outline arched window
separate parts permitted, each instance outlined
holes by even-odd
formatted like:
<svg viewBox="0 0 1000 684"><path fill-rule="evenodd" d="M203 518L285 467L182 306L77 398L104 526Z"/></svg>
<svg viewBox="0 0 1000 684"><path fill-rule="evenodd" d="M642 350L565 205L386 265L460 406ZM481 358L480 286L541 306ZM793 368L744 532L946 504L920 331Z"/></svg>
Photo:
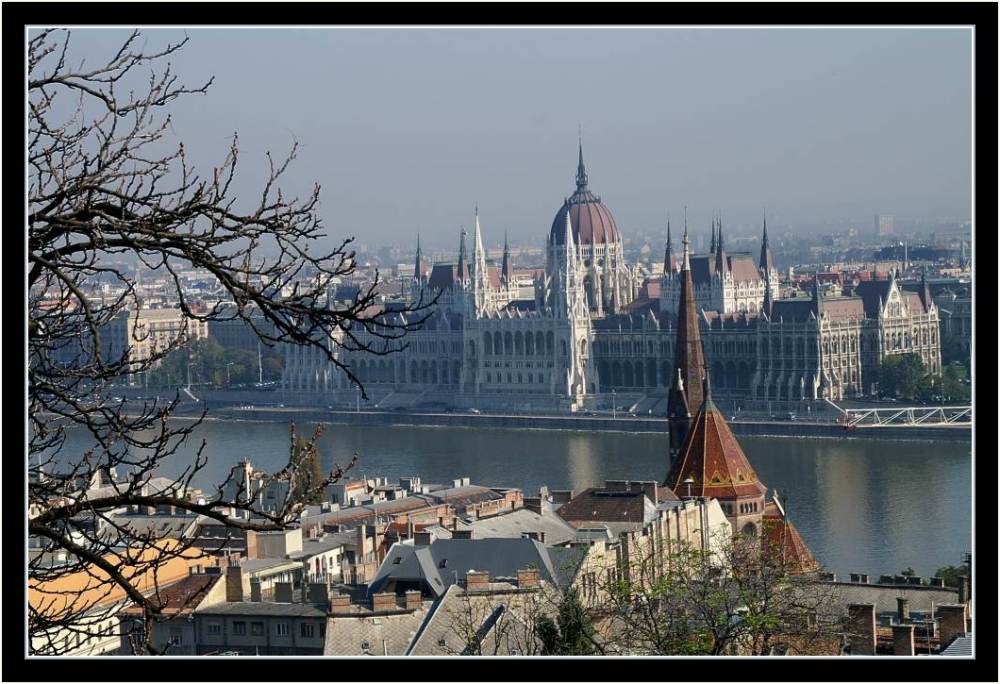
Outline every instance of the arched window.
<svg viewBox="0 0 1000 684"><path fill-rule="evenodd" d="M484 355L489 356L493 354L493 348L492 337L489 332L484 332Z"/></svg>

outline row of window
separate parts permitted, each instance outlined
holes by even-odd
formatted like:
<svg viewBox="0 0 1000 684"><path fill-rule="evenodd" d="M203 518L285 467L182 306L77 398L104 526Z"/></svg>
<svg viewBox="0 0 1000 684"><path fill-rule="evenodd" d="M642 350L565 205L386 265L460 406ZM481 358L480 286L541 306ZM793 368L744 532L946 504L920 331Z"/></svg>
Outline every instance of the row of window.
<svg viewBox="0 0 1000 684"><path fill-rule="evenodd" d="M314 638L317 633L317 625L320 638L325 638L325 623L319 623L301 622L300 627L300 636L306 638ZM248 634L248 621L238 621L232 622L233 636L244 636ZM264 621L249 621L250 636L264 636ZM289 622L274 622L275 636L289 636ZM222 635L222 624L218 622L208 622L207 627L207 633L212 636Z"/></svg>

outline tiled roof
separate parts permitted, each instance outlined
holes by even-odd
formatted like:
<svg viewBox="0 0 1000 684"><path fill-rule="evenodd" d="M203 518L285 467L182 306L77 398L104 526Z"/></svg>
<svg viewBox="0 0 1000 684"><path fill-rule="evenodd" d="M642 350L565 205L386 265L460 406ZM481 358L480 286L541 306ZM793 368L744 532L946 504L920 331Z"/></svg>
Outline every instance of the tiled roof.
<svg viewBox="0 0 1000 684"><path fill-rule="evenodd" d="M666 483L677 493L687 495L687 485L682 483L690 477L693 481L690 488L691 496L722 498L763 495L766 489L759 479L723 416L709 396L705 399L667 476Z"/></svg>
<svg viewBox="0 0 1000 684"><path fill-rule="evenodd" d="M774 501L770 501L765 505L764 514L764 529L765 541L770 552L781 558L784 566L794 573L808 573L817 571L821 566L807 546L795 526L785 518L784 513Z"/></svg>
<svg viewBox="0 0 1000 684"><path fill-rule="evenodd" d="M168 615L184 614L192 612L205 597L215 584L223 579L223 574L193 574L161 589L152 598L153 602L162 606L162 615ZM131 606L125 611L130 614L143 614L143 609L139 606Z"/></svg>
<svg viewBox="0 0 1000 684"><path fill-rule="evenodd" d="M573 194L557 213L552 224L550 235L553 242L560 245L565 244L566 211L568 207L575 245L595 244L612 244L619 240L619 234L615 221L607 207L594 195L588 190L583 189Z"/></svg>
<svg viewBox="0 0 1000 684"><path fill-rule="evenodd" d="M482 502L496 500L504 497L489 488L477 485L467 485L469 486L456 487L434 491L424 496L440 502L463 506Z"/></svg>
<svg viewBox="0 0 1000 684"><path fill-rule="evenodd" d="M642 491L612 491L596 488L590 488L581 492L559 508L558 515L575 528L587 523L605 522L610 523L630 523L641 526L650 519L652 504Z"/></svg>

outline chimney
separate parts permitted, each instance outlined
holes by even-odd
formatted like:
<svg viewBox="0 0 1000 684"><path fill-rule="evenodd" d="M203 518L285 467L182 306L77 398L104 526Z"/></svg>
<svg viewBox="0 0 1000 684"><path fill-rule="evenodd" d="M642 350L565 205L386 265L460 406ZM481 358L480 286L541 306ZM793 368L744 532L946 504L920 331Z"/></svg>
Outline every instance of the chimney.
<svg viewBox="0 0 1000 684"><path fill-rule="evenodd" d="M279 582L274 584L274 601L277 603L293 603L293 585L289 582Z"/></svg>
<svg viewBox="0 0 1000 684"><path fill-rule="evenodd" d="M968 603L969 599L969 579L965 576L961 576L959 579L959 585L958 602L962 604Z"/></svg>
<svg viewBox="0 0 1000 684"><path fill-rule="evenodd" d="M893 625L893 655L902 656L911 656L915 655L915 650L914 627L911 623L904 625Z"/></svg>
<svg viewBox="0 0 1000 684"><path fill-rule="evenodd" d="M657 483L654 481L645 481L640 483L635 483L641 485L643 493L651 500L654 505L658 505L659 502L658 497Z"/></svg>
<svg viewBox="0 0 1000 684"><path fill-rule="evenodd" d="M260 581L256 579L252 579L250 583L250 600L253 602L262 602L262 594L261 585Z"/></svg>
<svg viewBox="0 0 1000 684"><path fill-rule="evenodd" d="M397 603L396 594L391 592L376 593L372 597L372 610L375 612L381 612L394 611L398 608Z"/></svg>
<svg viewBox="0 0 1000 684"><path fill-rule="evenodd" d="M852 655L875 655L876 634L875 627L875 604L849 604L848 608L849 622L849 641Z"/></svg>
<svg viewBox="0 0 1000 684"><path fill-rule="evenodd" d="M246 555L248 559L254 559L258 558L258 533L253 530L246 530Z"/></svg>
<svg viewBox="0 0 1000 684"><path fill-rule="evenodd" d="M861 574L860 577L860 583L862 583L866 584L870 583L870 578L868 574Z"/></svg>
<svg viewBox="0 0 1000 684"><path fill-rule="evenodd" d="M416 590L405 591L405 608L408 610L414 610L419 609L422 605L422 595L420 591Z"/></svg>
<svg viewBox="0 0 1000 684"><path fill-rule="evenodd" d="M932 577L928 579L928 581L930 586L934 587L943 588L944 586L944 579L939 577Z"/></svg>
<svg viewBox="0 0 1000 684"><path fill-rule="evenodd" d="M226 602L242 602L244 598L243 593L243 586L242 569L237 559L230 557L226 573Z"/></svg>
<svg viewBox="0 0 1000 684"><path fill-rule="evenodd" d="M331 613L336 614L351 613L351 603L350 596L346 594L339 594L330 596Z"/></svg>
<svg viewBox="0 0 1000 684"><path fill-rule="evenodd" d="M419 531L414 533L414 542L415 546L427 546L431 544L431 533L426 531Z"/></svg>
<svg viewBox="0 0 1000 684"><path fill-rule="evenodd" d="M466 591L479 591L488 589L490 580L489 573L485 571L481 571L469 570L466 574Z"/></svg>
<svg viewBox="0 0 1000 684"><path fill-rule="evenodd" d="M325 604L329 601L327 586L325 583L308 583L308 602L314 604Z"/></svg>
<svg viewBox="0 0 1000 684"><path fill-rule="evenodd" d="M553 503L560 504L568 503L573 497L573 490L553 490L551 493Z"/></svg>
<svg viewBox="0 0 1000 684"><path fill-rule="evenodd" d="M860 581L860 574L855 573L851 573L850 576L850 582L853 583L859 583Z"/></svg>
<svg viewBox="0 0 1000 684"><path fill-rule="evenodd" d="M540 515L542 514L542 499L539 497L525 497L523 501L524 503L524 508L532 511Z"/></svg>
<svg viewBox="0 0 1000 684"><path fill-rule="evenodd" d="M955 637L966 633L966 604L940 604L936 606L936 613L939 625L940 641L941 647L947 647Z"/></svg>
<svg viewBox="0 0 1000 684"><path fill-rule="evenodd" d="M518 588L532 588L540 586L540 577L538 569L525 569L518 570L517 575Z"/></svg>
<svg viewBox="0 0 1000 684"><path fill-rule="evenodd" d="M908 599L904 597L897 597L897 618L899 623L909 622L910 618L909 603Z"/></svg>
<svg viewBox="0 0 1000 684"><path fill-rule="evenodd" d="M460 530L458 529L454 529L452 532L452 539L472 539L472 529L467 529Z"/></svg>

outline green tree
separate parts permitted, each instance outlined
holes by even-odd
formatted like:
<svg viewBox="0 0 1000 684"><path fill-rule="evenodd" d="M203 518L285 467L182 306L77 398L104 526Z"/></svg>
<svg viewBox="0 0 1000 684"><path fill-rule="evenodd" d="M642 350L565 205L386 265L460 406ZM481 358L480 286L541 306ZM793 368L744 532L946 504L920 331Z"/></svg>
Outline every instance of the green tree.
<svg viewBox="0 0 1000 684"><path fill-rule="evenodd" d="M301 434L297 434L293 423L292 436L293 443L291 463L292 493L289 498L300 503L316 505L321 504L325 499L325 493L321 485L325 479L322 464L322 459L317 446L318 438L322 433L322 426L316 426L316 438L308 442Z"/></svg>
<svg viewBox="0 0 1000 684"><path fill-rule="evenodd" d="M922 360L918 354L908 353L909 354L887 356L882 362L878 371L878 380L881 394L903 399L912 399L917 397L924 385L924 380L927 375L926 369Z"/></svg>
<svg viewBox="0 0 1000 684"><path fill-rule="evenodd" d="M944 367L941 382L941 395L945 401L968 401L971 397L971 386L965 382L968 378L968 366L958 363L950 363Z"/></svg>
<svg viewBox="0 0 1000 684"><path fill-rule="evenodd" d="M946 586L953 587L959 587L961 577L968 577L968 568L965 564L956 566L947 566L938 569L935 573L935 577L943 578Z"/></svg>
<svg viewBox="0 0 1000 684"><path fill-rule="evenodd" d="M536 619L536 631L541 642L543 655L592 655L596 653L595 640L595 631L590 617L580 602L576 590L569 590L559 604L556 620L546 615L540 616Z"/></svg>

